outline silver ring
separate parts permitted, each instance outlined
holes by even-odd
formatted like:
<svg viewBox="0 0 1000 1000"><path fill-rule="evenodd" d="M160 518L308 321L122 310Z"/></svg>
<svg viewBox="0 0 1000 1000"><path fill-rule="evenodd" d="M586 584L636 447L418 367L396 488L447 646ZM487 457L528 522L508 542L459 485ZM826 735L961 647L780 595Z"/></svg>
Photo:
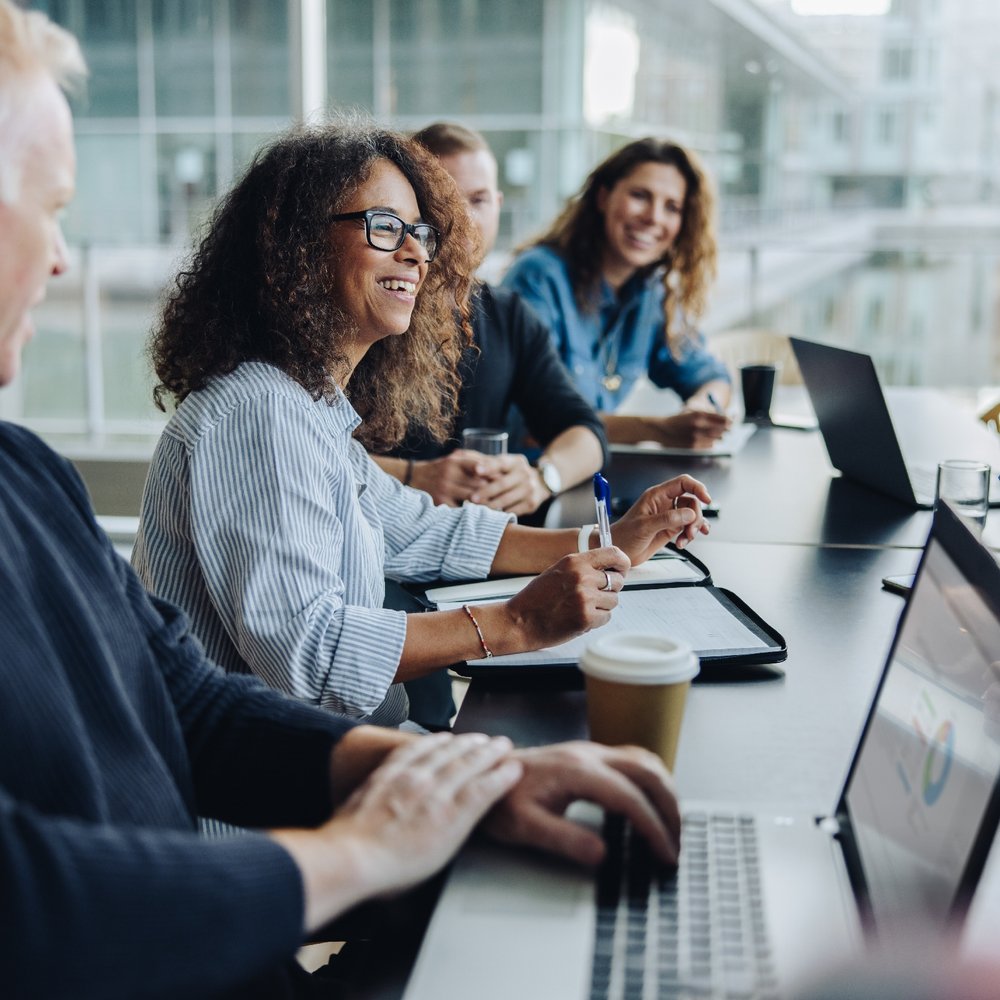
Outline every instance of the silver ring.
<svg viewBox="0 0 1000 1000"><path fill-rule="evenodd" d="M601 591L609 592L613 590L612 580L609 571L605 569L603 571L605 575L606 579L606 583L604 587L600 588Z"/></svg>

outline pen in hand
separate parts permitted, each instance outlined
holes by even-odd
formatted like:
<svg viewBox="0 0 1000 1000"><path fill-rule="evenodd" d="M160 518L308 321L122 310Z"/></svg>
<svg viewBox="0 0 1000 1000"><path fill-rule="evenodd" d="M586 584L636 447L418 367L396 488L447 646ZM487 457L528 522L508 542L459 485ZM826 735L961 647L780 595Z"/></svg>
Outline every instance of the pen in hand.
<svg viewBox="0 0 1000 1000"><path fill-rule="evenodd" d="M608 547L613 544L610 527L610 512L611 496L609 482L599 473L595 473L593 479L596 510L600 547Z"/></svg>
<svg viewBox="0 0 1000 1000"><path fill-rule="evenodd" d="M717 413L723 414L724 410L713 393L709 392L707 395L707 400Z"/></svg>

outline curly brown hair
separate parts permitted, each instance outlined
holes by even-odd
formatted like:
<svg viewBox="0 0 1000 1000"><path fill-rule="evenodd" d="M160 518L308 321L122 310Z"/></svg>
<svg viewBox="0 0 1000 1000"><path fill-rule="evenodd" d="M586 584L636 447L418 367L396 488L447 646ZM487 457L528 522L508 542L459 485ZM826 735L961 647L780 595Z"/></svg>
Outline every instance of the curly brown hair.
<svg viewBox="0 0 1000 1000"><path fill-rule="evenodd" d="M679 304L686 318L695 319L704 312L709 288L716 275L717 251L715 232L715 194L708 177L693 152L673 143L648 137L628 144L606 159L591 172L578 195L571 199L550 228L530 245L544 245L555 249L566 261L578 304L583 311L593 312L598 305L605 231L604 217L598 205L600 191L609 191L642 164L649 162L674 166L686 180L686 191L681 229L670 251L642 271L646 276L663 268L665 339L676 354L691 328L674 331L674 317Z"/></svg>
<svg viewBox="0 0 1000 1000"><path fill-rule="evenodd" d="M422 426L439 441L446 438L452 427L460 382L457 367L463 348L472 341L468 299L474 265L467 249L473 242L468 217L453 181L431 153L402 135L366 124L295 128L258 153L243 177L220 203L207 231L167 299L148 349L159 382L153 396L161 410L167 395L177 402L248 360L264 361L280 368L317 399L332 399L337 385L351 371L345 350L356 334L356 323L335 301L337 261L330 222L366 180L378 159L393 162L412 185L423 218L441 232L440 247L418 296L408 333L374 343L350 376L345 393L364 421L357 435L367 447L382 450L397 445L410 425Z"/></svg>

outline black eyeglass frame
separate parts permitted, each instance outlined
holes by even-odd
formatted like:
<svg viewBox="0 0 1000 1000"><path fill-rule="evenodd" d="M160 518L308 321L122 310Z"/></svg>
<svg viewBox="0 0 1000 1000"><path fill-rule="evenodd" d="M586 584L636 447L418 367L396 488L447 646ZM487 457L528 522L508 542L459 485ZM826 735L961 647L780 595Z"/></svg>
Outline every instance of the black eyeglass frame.
<svg viewBox="0 0 1000 1000"><path fill-rule="evenodd" d="M364 220L366 241L371 248L386 252L394 252L402 246L408 234L413 236L427 256L428 263L434 260L440 247L441 233L436 227L426 222L407 223L396 214L382 209L368 209L362 211L337 214L329 218L331 222L359 220ZM379 246L373 242L371 232L372 219L378 216L383 216L397 221L401 226L399 242L393 247ZM434 246L432 251L426 241L422 239L417 230L423 230L432 235Z"/></svg>

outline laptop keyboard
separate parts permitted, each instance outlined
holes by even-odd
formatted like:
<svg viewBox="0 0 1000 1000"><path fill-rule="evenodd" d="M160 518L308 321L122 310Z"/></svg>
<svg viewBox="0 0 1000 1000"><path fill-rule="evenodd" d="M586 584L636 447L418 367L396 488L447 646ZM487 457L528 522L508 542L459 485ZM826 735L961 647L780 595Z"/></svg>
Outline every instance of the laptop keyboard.
<svg viewBox="0 0 1000 1000"><path fill-rule="evenodd" d="M663 870L652 858L645 844L620 817L606 815L604 833L609 851L597 878L597 923L590 1000L666 1000L670 998L766 999L779 997L761 897L756 828L753 816L695 813L683 817L683 844L678 871Z"/></svg>

